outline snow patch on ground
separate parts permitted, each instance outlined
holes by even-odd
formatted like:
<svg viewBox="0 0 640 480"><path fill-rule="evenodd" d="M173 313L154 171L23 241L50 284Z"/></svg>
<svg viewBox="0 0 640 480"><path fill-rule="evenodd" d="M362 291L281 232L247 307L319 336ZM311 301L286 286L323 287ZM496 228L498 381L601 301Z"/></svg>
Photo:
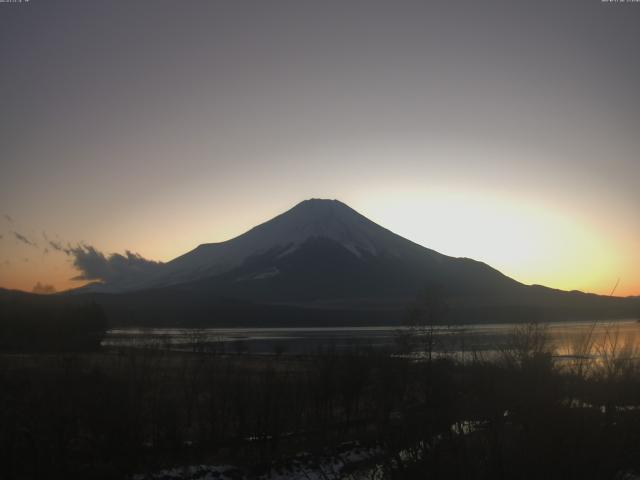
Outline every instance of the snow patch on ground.
<svg viewBox="0 0 640 480"><path fill-rule="evenodd" d="M298 479L315 480L326 480L352 478L352 479L361 478L357 474L359 466L369 466L367 462L372 461L383 453L380 448L366 448L352 443L348 448L344 448L342 452L331 455L315 456L304 453L299 454L294 458L284 462L280 462L270 465L268 471L259 473L253 472L237 467L229 465L195 465L166 469L152 473L132 475L131 480L271 480L294 480ZM366 478L372 478L371 471L367 470Z"/></svg>

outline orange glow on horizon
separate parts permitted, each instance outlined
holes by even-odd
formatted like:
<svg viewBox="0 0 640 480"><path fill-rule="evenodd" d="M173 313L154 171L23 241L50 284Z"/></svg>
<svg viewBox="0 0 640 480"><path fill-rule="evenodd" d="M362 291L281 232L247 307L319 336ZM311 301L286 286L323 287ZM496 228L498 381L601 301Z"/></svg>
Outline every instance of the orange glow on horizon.
<svg viewBox="0 0 640 480"><path fill-rule="evenodd" d="M417 243L450 256L463 256L484 262L524 284L538 284L565 290L578 290L605 295L609 295L619 277L620 281L615 296L640 296L640 280L634 265L640 264L640 254L630 258L628 253L634 251L633 238L610 238L602 234L604 227L587 223L543 205L535 206L496 195L481 195L432 189L428 191L405 189L370 198L363 202L353 201L347 203L375 222ZM72 280L78 273L73 267L70 258L61 252L36 253L26 245L13 245L14 260L0 269L0 287L31 291L37 282L53 285L57 291L80 287L87 282ZM227 230L217 229L226 224L224 216L207 231L200 231L196 240L190 240L188 222L175 230L181 238L179 242L140 231L133 239L124 239L144 247L137 250L145 257L166 262L202 243L228 240L282 212L265 211L234 219ZM105 245L113 245L113 251L96 244L107 253L123 251L126 247L118 244L118 234L112 232L104 239Z"/></svg>

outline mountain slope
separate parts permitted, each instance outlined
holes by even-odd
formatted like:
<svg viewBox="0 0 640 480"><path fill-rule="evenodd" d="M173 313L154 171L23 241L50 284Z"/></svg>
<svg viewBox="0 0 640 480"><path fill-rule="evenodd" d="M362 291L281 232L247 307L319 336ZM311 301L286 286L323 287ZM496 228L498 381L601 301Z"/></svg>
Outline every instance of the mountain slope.
<svg viewBox="0 0 640 480"><path fill-rule="evenodd" d="M103 291L132 291L188 284L190 288L211 289L220 294L280 301L355 296L390 295L413 295L416 288L423 288L428 284L440 284L452 291L481 293L516 286L516 282L484 264L467 259L452 258L416 244L376 224L341 202L334 200L311 199L229 241L202 245L162 266L152 276L140 277L116 284L97 287Z"/></svg>
<svg viewBox="0 0 640 480"><path fill-rule="evenodd" d="M353 258L360 258L365 255L374 256L385 255L409 260L418 251L426 253L437 261L441 255L411 242L381 227L337 200L327 200L311 199L300 203L288 211L266 222L231 240L225 242L200 245L195 249L167 263L162 272L154 278L147 280L146 286L175 284L224 273L241 266L246 260L274 253L280 258L285 257L293 253L310 240L321 239L333 241L352 253ZM264 271L264 275L273 275L276 271Z"/></svg>
<svg viewBox="0 0 640 480"><path fill-rule="evenodd" d="M416 297L428 289L436 289L450 306L449 321L478 322L609 318L630 317L639 314L640 306L637 300L612 298L575 292L565 292L538 286L525 286L483 263L469 259L448 257L403 238L369 220L340 201L312 199L302 202L286 212L229 241L203 245L159 267L152 276L139 276L120 283L89 286L76 294L90 296L103 305L112 323L122 325L276 325L377 324L398 322Z"/></svg>

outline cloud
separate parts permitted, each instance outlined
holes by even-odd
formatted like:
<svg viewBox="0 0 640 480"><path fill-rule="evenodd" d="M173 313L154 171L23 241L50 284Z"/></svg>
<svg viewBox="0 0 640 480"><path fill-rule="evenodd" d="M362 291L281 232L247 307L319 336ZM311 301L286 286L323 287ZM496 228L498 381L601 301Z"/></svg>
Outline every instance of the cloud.
<svg viewBox="0 0 640 480"><path fill-rule="evenodd" d="M138 254L127 250L124 255L114 253L107 256L92 246L82 245L76 247L70 247L67 252L73 259L73 266L82 273L73 279L76 280L86 280L99 281L107 283L128 281L156 271L163 263L146 259Z"/></svg>
<svg viewBox="0 0 640 480"><path fill-rule="evenodd" d="M51 294L56 292L56 290L54 286L49 284L43 284L39 282L37 282L37 284L33 287L32 291L33 293L42 294Z"/></svg>
<svg viewBox="0 0 640 480"><path fill-rule="evenodd" d="M61 242L57 242L52 240L48 240L48 243L51 247L52 248L57 251L61 251L68 254L71 254L71 249L70 249L63 247Z"/></svg>
<svg viewBox="0 0 640 480"><path fill-rule="evenodd" d="M71 249L71 247L65 248L62 243L62 242L49 239L46 233L43 230L42 235L46 242L52 249L56 251L60 251L70 255L72 254ZM46 247L45 250L47 250Z"/></svg>
<svg viewBox="0 0 640 480"><path fill-rule="evenodd" d="M27 245L34 247L37 247L37 243L30 241L27 237L15 231L13 232L15 237L15 238Z"/></svg>
<svg viewBox="0 0 640 480"><path fill-rule="evenodd" d="M7 215L9 214L4 214L3 217L10 223L14 223L14 221L11 216Z"/></svg>

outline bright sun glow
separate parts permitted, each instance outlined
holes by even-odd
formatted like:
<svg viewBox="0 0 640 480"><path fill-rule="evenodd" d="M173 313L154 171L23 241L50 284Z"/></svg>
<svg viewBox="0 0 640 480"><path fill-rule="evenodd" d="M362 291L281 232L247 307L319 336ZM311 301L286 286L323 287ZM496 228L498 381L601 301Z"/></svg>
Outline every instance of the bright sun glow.
<svg viewBox="0 0 640 480"><path fill-rule="evenodd" d="M537 283L564 289L576 289L609 293L622 269L621 259L602 236L591 226L583 224L558 210L522 204L496 196L432 190L428 192L416 192L385 196L378 201L372 201L367 211L371 218L395 232L423 245L448 255L469 257L485 262L512 277L527 284Z"/></svg>

